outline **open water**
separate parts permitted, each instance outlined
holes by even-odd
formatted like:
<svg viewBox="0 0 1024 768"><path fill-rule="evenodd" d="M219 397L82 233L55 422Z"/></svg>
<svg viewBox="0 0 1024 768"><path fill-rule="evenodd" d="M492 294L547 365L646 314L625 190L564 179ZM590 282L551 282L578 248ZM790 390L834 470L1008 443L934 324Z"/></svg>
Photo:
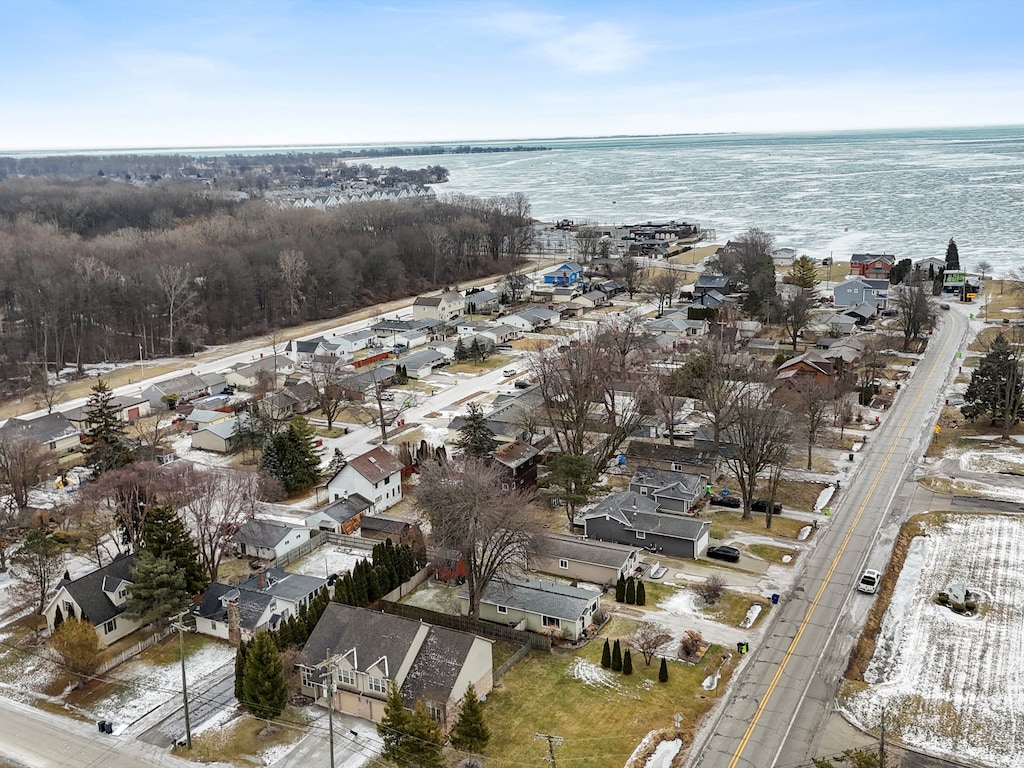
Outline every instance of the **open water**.
<svg viewBox="0 0 1024 768"><path fill-rule="evenodd" d="M544 221L587 220L609 224L672 220L694 222L715 231L719 242L755 226L775 234L777 243L818 258L831 254L844 261L854 252L892 253L901 258L943 257L950 236L956 239L964 269L976 269L979 262L990 261L997 275L1011 267L1024 268L1024 127L901 131L881 131L794 135L729 135L537 140L551 151L402 158L406 165L442 164L451 170L451 182L437 187L438 193L455 192L487 197L521 191L529 197L535 217Z"/></svg>

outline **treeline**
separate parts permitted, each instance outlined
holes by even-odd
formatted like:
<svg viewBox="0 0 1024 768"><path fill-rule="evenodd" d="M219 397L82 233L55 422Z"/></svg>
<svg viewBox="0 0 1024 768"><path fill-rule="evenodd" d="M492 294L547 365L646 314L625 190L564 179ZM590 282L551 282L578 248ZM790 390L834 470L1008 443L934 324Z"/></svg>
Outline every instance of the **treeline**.
<svg viewBox="0 0 1024 768"><path fill-rule="evenodd" d="M411 147L379 147L348 150L300 151L212 155L179 153L82 154L18 157L0 156L0 180L20 176L34 177L55 176L74 179L103 176L148 180L157 180L164 177L193 177L214 174L230 176L259 170L275 176L314 176L319 168L340 168L346 165L342 160L465 154L546 151L548 147L519 145L513 146L431 145ZM410 175L407 180L427 183L447 180L447 170L440 166L429 166L419 171L389 168L391 175L397 170ZM365 175L372 166L364 165L349 166Z"/></svg>
<svg viewBox="0 0 1024 768"><path fill-rule="evenodd" d="M25 179L0 182L0 379L7 394L25 390L26 370L57 369L93 362L127 360L191 352L205 344L219 344L312 320L332 317L363 307L508 269L528 247L532 236L529 203L522 194L487 200L466 197L355 204L325 211L274 208L258 200L236 202L194 185L139 187L97 179L69 184Z"/></svg>

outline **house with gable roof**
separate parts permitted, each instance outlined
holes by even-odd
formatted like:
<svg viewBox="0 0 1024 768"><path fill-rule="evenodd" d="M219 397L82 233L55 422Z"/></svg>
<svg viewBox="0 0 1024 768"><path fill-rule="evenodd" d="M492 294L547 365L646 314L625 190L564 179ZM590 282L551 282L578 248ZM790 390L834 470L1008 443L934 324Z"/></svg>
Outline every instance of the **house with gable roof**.
<svg viewBox="0 0 1024 768"><path fill-rule="evenodd" d="M370 500L356 493L330 503L307 516L304 521L306 527L338 534L353 535L359 528L364 515L369 514L373 506Z"/></svg>
<svg viewBox="0 0 1024 768"><path fill-rule="evenodd" d="M236 552L241 555L269 562L273 562L309 540L311 533L308 527L292 526L270 520L252 519L243 524L233 536L232 541Z"/></svg>
<svg viewBox="0 0 1024 768"><path fill-rule="evenodd" d="M211 391L210 386L204 379L194 374L188 373L152 384L141 392L141 396L147 399L154 410L160 411L172 408L163 398L174 398L178 403L192 400Z"/></svg>
<svg viewBox="0 0 1024 768"><path fill-rule="evenodd" d="M375 722L382 720L389 686L397 687L408 710L421 700L431 716L447 732L458 718L461 700L471 683L480 697L489 693L493 686L492 642L472 634L390 614L376 612L332 602L326 608L298 657L302 692L326 706L331 671L333 669L335 690L332 706L337 711Z"/></svg>
<svg viewBox="0 0 1024 768"><path fill-rule="evenodd" d="M853 307L865 303L869 303L880 309L884 309L887 303L890 286L888 279L880 280L857 276L852 276L837 284L833 288L833 303L835 307L840 308Z"/></svg>
<svg viewBox="0 0 1024 768"><path fill-rule="evenodd" d="M871 279L883 279L888 281L889 274L896 262L896 256L889 254L880 254L862 253L851 255L850 266L850 273Z"/></svg>
<svg viewBox="0 0 1024 768"><path fill-rule="evenodd" d="M546 285L567 286L572 286L579 282L583 277L584 269L582 265L576 262L566 262L555 269L545 274L543 280Z"/></svg>
<svg viewBox="0 0 1024 768"><path fill-rule="evenodd" d="M508 576L500 581L494 579L484 589L480 600L479 619L505 625L524 627L527 631L539 632L559 630L570 640L579 640L594 621L594 616L600 608L601 592L533 578ZM460 615L469 615L469 588L464 586L457 595Z"/></svg>
<svg viewBox="0 0 1024 768"><path fill-rule="evenodd" d="M634 575L640 563L640 548L568 535L552 534L535 537L536 551L529 555L528 566L530 570L551 574L578 581L603 585L614 585L620 576L627 577Z"/></svg>
<svg viewBox="0 0 1024 768"><path fill-rule="evenodd" d="M648 551L661 553L671 556L695 559L708 545L710 537L710 522L696 518L660 513L656 501L632 491L611 495L578 518L582 523L585 535L590 538L644 548Z"/></svg>
<svg viewBox="0 0 1024 768"><path fill-rule="evenodd" d="M215 582L211 584L193 612L196 619L196 630L203 634L227 640L237 645L240 640L249 641L258 631L273 631L279 629L282 622L293 616L298 616L303 607L310 604L327 582L325 578L289 573L279 568L268 568L236 586Z"/></svg>
<svg viewBox="0 0 1024 768"><path fill-rule="evenodd" d="M69 421L65 415L59 412L55 412L34 418L11 417L0 428L0 436L7 440L20 438L34 441L56 453L63 453L78 449L81 444L81 430Z"/></svg>
<svg viewBox="0 0 1024 768"><path fill-rule="evenodd" d="M447 291L439 295L429 296L418 296L413 302L413 320L430 320L442 323L448 323L463 314L466 310L466 298L456 291Z"/></svg>
<svg viewBox="0 0 1024 768"><path fill-rule="evenodd" d="M500 446L490 453L490 461L499 467L502 477L502 490L528 489L536 487L540 451L527 442L518 439Z"/></svg>
<svg viewBox="0 0 1024 768"><path fill-rule="evenodd" d="M403 497L401 477L403 464L382 446L378 446L373 449L352 459L327 482L328 498L333 502L352 494L359 494L373 503L373 513L379 513L398 503Z"/></svg>
<svg viewBox="0 0 1024 768"><path fill-rule="evenodd" d="M650 466L639 466L634 472L629 483L629 490L650 498L657 502L659 511L690 515L695 504L705 495L709 480L709 475L660 469Z"/></svg>
<svg viewBox="0 0 1024 768"><path fill-rule="evenodd" d="M135 561L134 555L121 553L110 563L74 580L63 579L58 585L56 593L47 604L43 611L48 629L52 632L62 621L72 617L91 623L96 633L100 647L106 647L143 626L141 622L126 618L123 614L127 607L127 602L132 584L131 571Z"/></svg>
<svg viewBox="0 0 1024 768"><path fill-rule="evenodd" d="M807 377L824 382L831 380L835 374L835 367L831 360L827 359L814 350L810 350L791 358L777 368L776 380Z"/></svg>

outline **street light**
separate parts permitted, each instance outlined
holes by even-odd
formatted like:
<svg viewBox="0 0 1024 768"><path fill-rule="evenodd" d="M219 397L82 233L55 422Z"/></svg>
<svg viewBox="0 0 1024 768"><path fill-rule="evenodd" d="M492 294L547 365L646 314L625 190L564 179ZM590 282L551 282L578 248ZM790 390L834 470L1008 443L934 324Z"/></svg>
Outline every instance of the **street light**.
<svg viewBox="0 0 1024 768"><path fill-rule="evenodd" d="M140 362L140 378L144 378L144 368L143 347L141 343L139 344Z"/></svg>

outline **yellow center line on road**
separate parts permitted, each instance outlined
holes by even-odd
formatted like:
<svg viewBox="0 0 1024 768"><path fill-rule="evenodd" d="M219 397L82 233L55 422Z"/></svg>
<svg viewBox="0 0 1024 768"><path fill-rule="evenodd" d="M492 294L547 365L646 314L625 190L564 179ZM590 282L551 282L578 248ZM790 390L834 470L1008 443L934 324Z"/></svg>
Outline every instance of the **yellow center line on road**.
<svg viewBox="0 0 1024 768"><path fill-rule="evenodd" d="M909 426L911 418L924 394L923 387L914 401L889 450L886 454L880 469L863 500L858 508L853 521L819 589L811 602L809 609L787 649L781 662L754 714L729 763L727 768L735 768L738 763L786 668L805 630L809 625L815 611L861 518L883 475L882 471L890 460L900 440ZM929 368L926 378L931 378L940 361L946 358L945 348Z"/></svg>

